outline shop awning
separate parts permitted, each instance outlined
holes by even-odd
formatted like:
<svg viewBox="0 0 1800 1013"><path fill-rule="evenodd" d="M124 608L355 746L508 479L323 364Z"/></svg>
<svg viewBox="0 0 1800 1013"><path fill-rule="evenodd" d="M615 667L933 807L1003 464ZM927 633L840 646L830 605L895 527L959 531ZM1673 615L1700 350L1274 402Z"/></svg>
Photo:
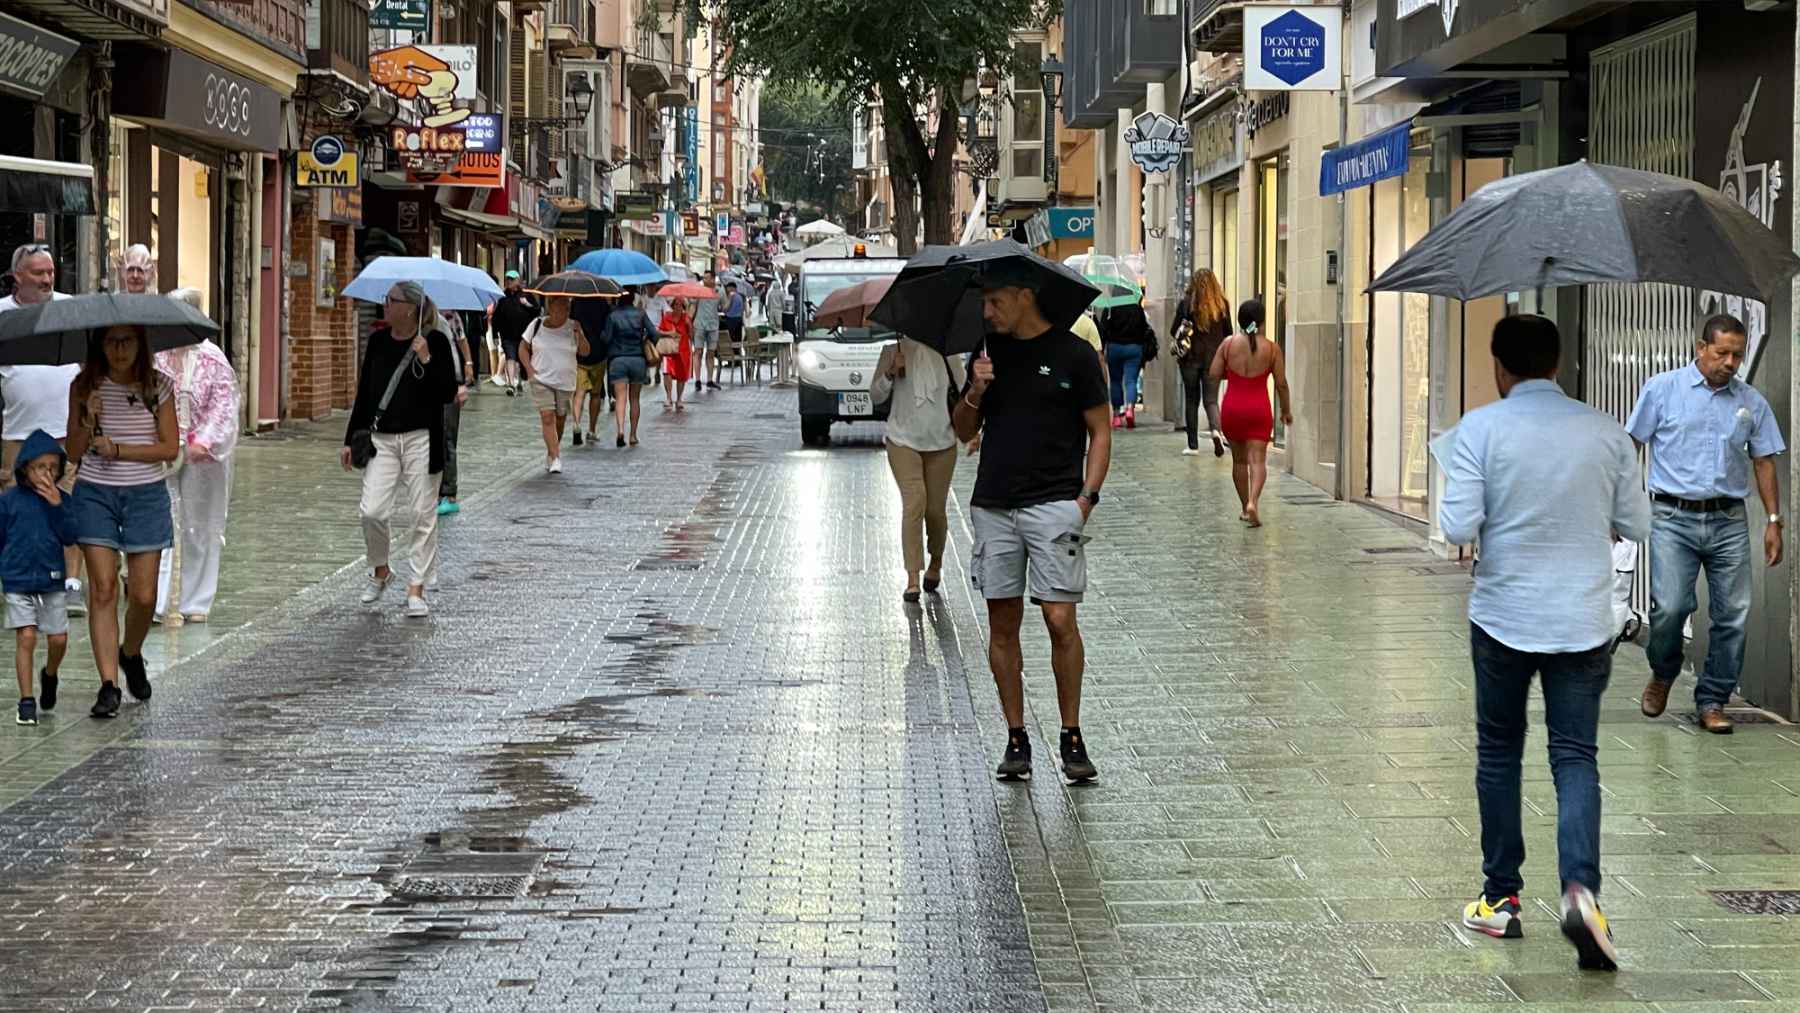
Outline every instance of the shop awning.
<svg viewBox="0 0 1800 1013"><path fill-rule="evenodd" d="M94 214L93 169L89 165L16 157L0 156L0 208L8 211L65 214Z"/></svg>
<svg viewBox="0 0 1800 1013"><path fill-rule="evenodd" d="M437 210L446 218L475 228L479 230L505 236L507 235L523 234L517 217L513 215L500 215L439 205Z"/></svg>
<svg viewBox="0 0 1800 1013"><path fill-rule="evenodd" d="M1386 129L1356 142L1323 152L1320 171L1319 194L1325 196L1340 193L1392 177L1403 175L1407 172L1412 124L1410 120Z"/></svg>

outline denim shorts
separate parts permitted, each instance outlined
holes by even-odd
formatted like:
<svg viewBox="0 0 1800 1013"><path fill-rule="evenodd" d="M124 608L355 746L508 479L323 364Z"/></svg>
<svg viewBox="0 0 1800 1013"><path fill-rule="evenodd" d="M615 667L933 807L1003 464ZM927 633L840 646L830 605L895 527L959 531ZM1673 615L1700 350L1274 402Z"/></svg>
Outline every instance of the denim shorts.
<svg viewBox="0 0 1800 1013"><path fill-rule="evenodd" d="M69 502L79 544L101 546L129 554L163 551L171 547L173 531L170 500L166 484L161 481L128 486L110 486L87 481L77 481Z"/></svg>
<svg viewBox="0 0 1800 1013"><path fill-rule="evenodd" d="M648 383L648 363L641 357L615 357L609 360L608 373L609 383L628 382L632 384L643 385Z"/></svg>

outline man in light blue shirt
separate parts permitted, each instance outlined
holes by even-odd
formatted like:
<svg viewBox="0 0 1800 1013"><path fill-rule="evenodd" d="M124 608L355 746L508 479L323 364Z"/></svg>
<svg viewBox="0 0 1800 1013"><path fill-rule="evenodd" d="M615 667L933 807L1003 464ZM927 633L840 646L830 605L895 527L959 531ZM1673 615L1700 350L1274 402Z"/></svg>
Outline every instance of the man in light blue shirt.
<svg viewBox="0 0 1800 1013"><path fill-rule="evenodd" d="M1653 675L1641 696L1641 711L1650 718L1661 715L1683 662L1685 624L1697 608L1696 581L1702 567L1708 578L1710 626L1707 655L1695 683L1697 722L1710 733L1729 734L1734 726L1722 711L1741 675L1751 592L1750 542L1746 515L1752 472L1768 518L1763 537L1766 563L1772 567L1782 561L1783 537L1774 457L1786 449L1777 422L1764 396L1735 375L1743 363L1747 339L1743 323L1722 313L1709 318L1701 330L1693 363L1649 378L1627 425L1633 440L1649 448L1649 487L1654 515L1650 544L1652 605L1647 653Z"/></svg>
<svg viewBox="0 0 1800 1013"><path fill-rule="evenodd" d="M1496 323L1491 343L1500 401L1468 413L1456 429L1438 521L1448 542L1481 546L1469 608L1477 731L1476 772L1485 878L1484 893L1464 909L1464 926L1501 939L1522 936L1521 760L1527 732L1527 705L1532 675L1541 675L1550 762L1556 786L1563 932L1576 947L1582 969L1616 970L1616 957L1605 918L1598 908L1601 801L1596 760L1600 699L1611 674L1613 537L1641 539L1649 533L1649 507L1638 481L1635 449L1617 422L1566 396L1553 380L1560 360L1560 339L1554 323L1539 316L1512 316Z"/></svg>

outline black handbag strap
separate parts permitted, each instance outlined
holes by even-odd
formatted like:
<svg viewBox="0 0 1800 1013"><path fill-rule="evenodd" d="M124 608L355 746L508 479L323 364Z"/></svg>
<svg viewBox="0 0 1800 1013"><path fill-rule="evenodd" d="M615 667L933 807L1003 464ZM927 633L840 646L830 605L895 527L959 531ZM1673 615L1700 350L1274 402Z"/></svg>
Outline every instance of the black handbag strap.
<svg viewBox="0 0 1800 1013"><path fill-rule="evenodd" d="M409 346L401 361L390 378L383 395L371 419L369 427L373 432L384 414L396 392L399 383L416 358L414 349Z"/></svg>

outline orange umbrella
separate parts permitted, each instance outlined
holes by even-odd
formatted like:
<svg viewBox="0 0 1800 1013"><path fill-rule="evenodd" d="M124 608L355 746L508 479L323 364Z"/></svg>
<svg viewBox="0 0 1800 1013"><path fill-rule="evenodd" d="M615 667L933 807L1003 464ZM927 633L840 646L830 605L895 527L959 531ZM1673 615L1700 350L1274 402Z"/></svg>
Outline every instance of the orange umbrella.
<svg viewBox="0 0 1800 1013"><path fill-rule="evenodd" d="M848 327L863 327L869 325L868 314L888 292L897 276L885 276L868 280L830 293L819 307L813 318L812 326L826 328L839 326Z"/></svg>
<svg viewBox="0 0 1800 1013"><path fill-rule="evenodd" d="M683 281L662 286L655 292L658 296L671 299L678 298L694 300L717 299L716 291L700 283L691 281Z"/></svg>

